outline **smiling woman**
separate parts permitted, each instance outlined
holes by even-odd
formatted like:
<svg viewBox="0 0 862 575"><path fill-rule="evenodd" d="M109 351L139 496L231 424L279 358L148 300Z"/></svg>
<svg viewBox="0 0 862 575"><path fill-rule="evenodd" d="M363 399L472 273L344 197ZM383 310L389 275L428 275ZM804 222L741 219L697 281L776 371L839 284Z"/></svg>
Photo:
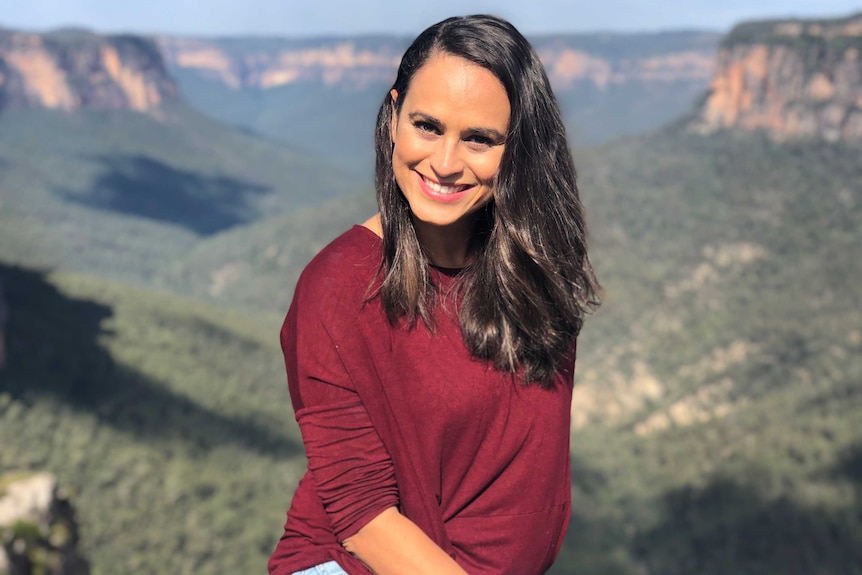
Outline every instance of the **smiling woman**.
<svg viewBox="0 0 862 575"><path fill-rule="evenodd" d="M570 515L569 424L576 340L586 313L598 304L596 283L586 251L584 222L572 161L557 105L537 54L510 23L488 15L446 19L423 32L405 52L394 84L381 102L376 131L378 215L344 233L313 259L300 278L281 334L291 398L306 448L309 469L295 492L283 534L268 564L271 574L413 574L532 575L546 572L558 554Z"/></svg>
<svg viewBox="0 0 862 575"><path fill-rule="evenodd" d="M392 132L394 177L409 205L417 235L434 263L451 268L463 268L468 258L467 250L474 223L470 215L487 204L493 196L494 180L503 154L510 113L509 101L504 87L491 72L462 58L442 53L432 57L415 75L408 92L399 106L398 90L391 90L393 113Z"/></svg>

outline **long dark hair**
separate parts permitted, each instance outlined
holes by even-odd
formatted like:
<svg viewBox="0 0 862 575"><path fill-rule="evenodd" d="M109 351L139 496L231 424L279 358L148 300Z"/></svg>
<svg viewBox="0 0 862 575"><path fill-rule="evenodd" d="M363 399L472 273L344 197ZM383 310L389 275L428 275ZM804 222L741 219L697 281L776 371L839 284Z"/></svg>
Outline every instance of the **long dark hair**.
<svg viewBox="0 0 862 575"><path fill-rule="evenodd" d="M388 91L381 106L376 124L376 186L383 231L383 279L378 292L390 322L423 320L429 326L436 288L429 272L429 260L417 237L408 204L396 182L393 172L391 130L393 115L399 113L415 72L435 53L449 54L465 59L493 73L507 90L511 112L505 147L496 179L494 197L478 215L473 236L474 257L460 275L461 304L458 312L463 340L474 357L492 361L497 368L514 374L522 368L525 381L548 386L579 333L585 315L599 304L598 287L586 249L586 230L573 163L559 109L540 59L525 38L509 22L493 16L478 15L446 19L422 32L404 53L393 87L398 95L394 108Z"/></svg>

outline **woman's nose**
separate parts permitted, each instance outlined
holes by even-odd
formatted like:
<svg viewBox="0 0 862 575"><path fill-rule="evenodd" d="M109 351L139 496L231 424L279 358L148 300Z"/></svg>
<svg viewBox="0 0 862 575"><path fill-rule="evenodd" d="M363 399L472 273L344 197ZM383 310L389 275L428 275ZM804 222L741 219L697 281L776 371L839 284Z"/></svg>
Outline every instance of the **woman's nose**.
<svg viewBox="0 0 862 575"><path fill-rule="evenodd" d="M459 141L447 138L441 138L436 144L434 151L431 158L431 166L437 175L442 177L459 173L463 170L463 163L460 152Z"/></svg>

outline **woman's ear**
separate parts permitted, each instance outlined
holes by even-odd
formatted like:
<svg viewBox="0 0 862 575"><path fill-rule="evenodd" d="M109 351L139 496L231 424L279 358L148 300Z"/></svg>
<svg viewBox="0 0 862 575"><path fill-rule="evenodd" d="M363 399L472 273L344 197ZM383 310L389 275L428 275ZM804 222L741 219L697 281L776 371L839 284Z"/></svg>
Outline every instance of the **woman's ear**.
<svg viewBox="0 0 862 575"><path fill-rule="evenodd" d="M391 103L391 120L390 124L391 128L391 138L393 145L396 137L398 119L397 112L397 106L398 92L394 88L390 91Z"/></svg>

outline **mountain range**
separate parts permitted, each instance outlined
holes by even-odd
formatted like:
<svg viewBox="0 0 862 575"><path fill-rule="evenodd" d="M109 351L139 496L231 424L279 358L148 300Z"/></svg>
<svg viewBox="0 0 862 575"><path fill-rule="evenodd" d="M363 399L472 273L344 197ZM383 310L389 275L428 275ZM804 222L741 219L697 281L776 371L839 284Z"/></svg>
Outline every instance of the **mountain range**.
<svg viewBox="0 0 862 575"><path fill-rule="evenodd" d="M170 71L191 103L216 119L268 135L315 152L367 178L373 161L371 141L377 110L394 77L400 55L410 40L389 36L296 40L273 38L241 38L219 39L168 37L157 38ZM688 109L692 100L706 89L714 66L714 52L720 35L709 32L670 32L654 34L592 34L545 36L532 39L548 71L574 142L578 145L592 144L656 127Z"/></svg>

